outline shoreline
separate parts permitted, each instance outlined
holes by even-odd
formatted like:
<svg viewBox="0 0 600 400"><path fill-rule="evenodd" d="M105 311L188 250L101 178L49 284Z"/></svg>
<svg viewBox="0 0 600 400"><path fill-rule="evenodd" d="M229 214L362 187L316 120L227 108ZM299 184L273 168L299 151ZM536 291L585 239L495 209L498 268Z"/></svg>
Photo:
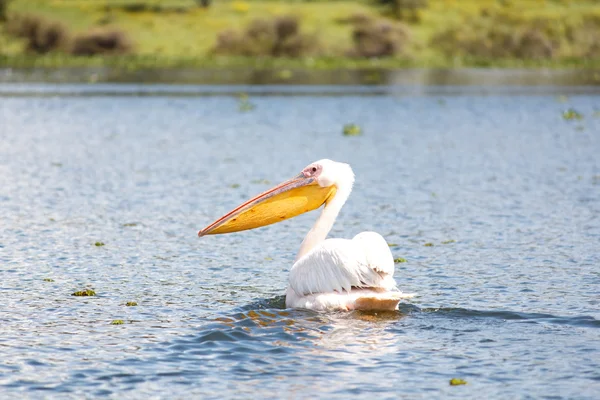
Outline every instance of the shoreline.
<svg viewBox="0 0 600 400"><path fill-rule="evenodd" d="M544 69L559 70L600 68L600 58L592 59L569 58L557 60L539 60L456 58L452 60L438 58L434 59L385 58L363 59L355 59L342 57L288 58L262 57L232 57L228 56L214 57L164 57L149 55L103 56L82 57L59 54L37 55L20 54L18 55L0 55L0 68L25 68L112 67L130 70L143 69L157 69L189 68L198 69L225 68L248 68L256 70L283 68L309 70L350 70L373 69L393 70L402 69L457 69L472 68L495 69Z"/></svg>
<svg viewBox="0 0 600 400"><path fill-rule="evenodd" d="M142 68L132 69L115 66L22 67L18 68L0 66L0 83L82 83L89 84L112 83L224 85L256 85L357 86L383 86L412 88L435 87L462 87L466 86L488 88L495 90L512 87L600 87L600 68L573 68L569 69L535 68L489 68L473 67L451 68L387 68L337 69L265 68L258 69L237 67L203 68L180 67L176 68Z"/></svg>

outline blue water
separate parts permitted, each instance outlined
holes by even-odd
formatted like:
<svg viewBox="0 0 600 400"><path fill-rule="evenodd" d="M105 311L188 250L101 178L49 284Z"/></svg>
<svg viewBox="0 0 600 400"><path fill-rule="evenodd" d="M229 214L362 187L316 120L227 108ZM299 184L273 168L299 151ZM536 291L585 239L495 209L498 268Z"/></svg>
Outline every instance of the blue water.
<svg viewBox="0 0 600 400"><path fill-rule="evenodd" d="M600 91L595 87L320 87L234 86L0 84L0 397L5 398L300 398L569 398L600 398ZM263 229L198 239L196 232L247 198L297 174L304 166L323 157L350 163L356 174L355 189L329 236L349 237L368 229L384 234L395 256L408 260L395 266L400 289L419 294L390 313L318 313L284 308L286 277L302 239L318 214L310 213ZM254 110L240 113L236 92L248 91ZM348 123L360 124L364 133L358 137L343 137L342 126ZM582 120L565 120L561 114L570 107L584 115ZM96 297L74 297L73 291L94 288ZM466 386L449 386L450 378L466 379Z"/></svg>

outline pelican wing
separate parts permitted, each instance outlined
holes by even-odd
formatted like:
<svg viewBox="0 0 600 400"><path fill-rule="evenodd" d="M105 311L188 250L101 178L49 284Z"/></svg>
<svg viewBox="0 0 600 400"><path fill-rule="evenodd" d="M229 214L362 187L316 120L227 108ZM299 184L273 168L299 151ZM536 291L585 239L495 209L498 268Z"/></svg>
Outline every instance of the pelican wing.
<svg viewBox="0 0 600 400"><path fill-rule="evenodd" d="M318 245L294 264L290 272L289 283L292 289L300 295L320 293L349 291L353 288L369 288L390 290L396 286L393 278L394 264L392 255L386 242L379 234L372 232L363 232L351 240L343 239L328 239Z"/></svg>

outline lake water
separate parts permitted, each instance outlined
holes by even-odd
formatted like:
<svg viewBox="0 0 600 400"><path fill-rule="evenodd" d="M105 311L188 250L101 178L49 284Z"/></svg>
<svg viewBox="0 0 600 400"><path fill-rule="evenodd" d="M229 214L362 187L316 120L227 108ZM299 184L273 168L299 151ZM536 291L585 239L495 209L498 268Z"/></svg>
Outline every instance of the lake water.
<svg viewBox="0 0 600 400"><path fill-rule="evenodd" d="M289 398L563 398L594 399L600 397L600 91L597 86L440 85L350 86L183 86L171 85L2 83L0 95L0 397L5 398ZM316 211L263 229L198 239L197 231L248 197L298 173L305 165L322 157L350 163L356 174L355 189L329 237L351 237L363 230L374 230L385 236L395 256L408 260L395 266L400 290L419 294L392 313L322 313L285 309L283 296L288 272L302 239L317 216ZM341 128L351 122L363 127L363 136L344 137ZM254 109L243 112L239 107L238 92L247 92ZM566 120L562 114L572 108L583 115L582 119ZM96 297L74 297L73 291L92 288ZM451 378L465 379L466 385L450 386Z"/></svg>

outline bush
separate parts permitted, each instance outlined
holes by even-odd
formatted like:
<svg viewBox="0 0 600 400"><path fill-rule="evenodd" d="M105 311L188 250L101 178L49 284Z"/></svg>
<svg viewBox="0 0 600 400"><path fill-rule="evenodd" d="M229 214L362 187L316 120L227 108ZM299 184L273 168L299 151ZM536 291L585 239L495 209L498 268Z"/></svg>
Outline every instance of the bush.
<svg viewBox="0 0 600 400"><path fill-rule="evenodd" d="M384 6L387 14L402 21L415 23L420 22L420 18L419 9L427 7L427 0L374 0L378 4Z"/></svg>
<svg viewBox="0 0 600 400"><path fill-rule="evenodd" d="M8 16L7 12L8 4L10 0L0 0L0 22L6 21Z"/></svg>
<svg viewBox="0 0 600 400"><path fill-rule="evenodd" d="M27 46L26 47L27 51L43 54L56 50L65 49L69 41L69 33L66 27L61 23L47 20L43 18L31 15L26 15L22 16L16 16L12 18L7 22L6 31L11 35L26 39Z"/></svg>
<svg viewBox="0 0 600 400"><path fill-rule="evenodd" d="M218 35L216 44L213 50L213 54L220 54L246 56L298 57L314 54L318 52L318 45L316 39L308 35L301 33L298 19L293 16L281 16L270 19L257 19L252 21L243 32L228 30L222 32Z"/></svg>
<svg viewBox="0 0 600 400"><path fill-rule="evenodd" d="M123 12L136 14L137 13L159 13L157 14L166 13L186 13L191 10L191 6L166 5L154 4L144 1L127 3L123 4L109 5L104 6L104 11L108 13L114 10L123 11Z"/></svg>
<svg viewBox="0 0 600 400"><path fill-rule="evenodd" d="M573 56L581 57L596 58L600 57L600 15L585 16L581 21L568 25L566 31L566 36L572 48Z"/></svg>
<svg viewBox="0 0 600 400"><path fill-rule="evenodd" d="M480 58L510 58L526 60L554 59L562 57L600 57L600 16L586 16L576 19L539 17L534 19L528 19L501 11L492 11L485 9L479 17L473 18L436 34L433 38L431 44L448 56L468 56Z"/></svg>
<svg viewBox="0 0 600 400"><path fill-rule="evenodd" d="M550 59L556 56L559 45L558 40L548 28L547 24L538 22L525 24L513 17L503 14L490 13L489 9L485 10L485 14L440 32L433 37L431 45L439 49L447 56L468 56L480 58L506 58L529 59Z"/></svg>
<svg viewBox="0 0 600 400"><path fill-rule="evenodd" d="M71 50L72 54L80 56L90 56L102 54L125 54L130 53L133 49L133 45L127 34L121 30L97 29L77 36L74 41Z"/></svg>
<svg viewBox="0 0 600 400"><path fill-rule="evenodd" d="M410 40L410 33L409 28L400 23L395 23L382 19L365 18L362 16L359 18L353 18L354 23L354 27L352 35L354 46L347 54L352 57L364 57L368 58L381 57L390 57L399 55L405 52L406 45Z"/></svg>

